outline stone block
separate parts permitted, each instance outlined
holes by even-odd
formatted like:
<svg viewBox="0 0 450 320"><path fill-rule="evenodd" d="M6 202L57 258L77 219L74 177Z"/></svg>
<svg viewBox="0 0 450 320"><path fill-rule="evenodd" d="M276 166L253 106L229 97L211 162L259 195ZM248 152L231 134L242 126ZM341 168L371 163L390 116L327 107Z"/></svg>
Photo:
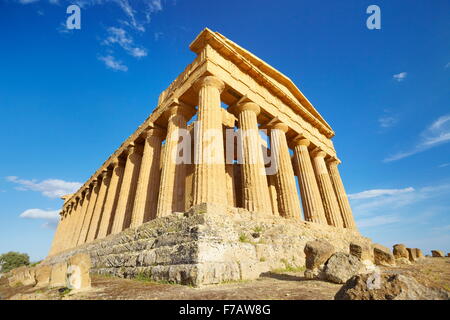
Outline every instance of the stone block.
<svg viewBox="0 0 450 320"><path fill-rule="evenodd" d="M44 265L36 267L35 279L36 277L36 286L40 287L44 287L49 285L50 283L50 279L51 275L52 267L48 265Z"/></svg>
<svg viewBox="0 0 450 320"><path fill-rule="evenodd" d="M64 263L58 263L51 266L50 285L52 287L64 287L66 286L66 282L67 264L63 262Z"/></svg>
<svg viewBox="0 0 450 320"><path fill-rule="evenodd" d="M396 259L400 258L404 258L409 259L409 254L404 244L395 244L393 247L393 254Z"/></svg>
<svg viewBox="0 0 450 320"><path fill-rule="evenodd" d="M67 272L67 285L68 289L81 290L90 288L91 284L91 279L89 274L91 266L91 260L89 255L81 253L82 254L77 254L69 258Z"/></svg>
<svg viewBox="0 0 450 320"><path fill-rule="evenodd" d="M444 255L443 251L437 250L432 250L432 257L444 257Z"/></svg>
<svg viewBox="0 0 450 320"><path fill-rule="evenodd" d="M374 256L374 262L376 265L380 265L389 266L395 265L395 259L388 248L378 244L374 244L373 248Z"/></svg>
<svg viewBox="0 0 450 320"><path fill-rule="evenodd" d="M361 261L368 260L373 262L373 253L372 249L370 245L366 243L350 243L349 250L351 255L353 255L361 260Z"/></svg>

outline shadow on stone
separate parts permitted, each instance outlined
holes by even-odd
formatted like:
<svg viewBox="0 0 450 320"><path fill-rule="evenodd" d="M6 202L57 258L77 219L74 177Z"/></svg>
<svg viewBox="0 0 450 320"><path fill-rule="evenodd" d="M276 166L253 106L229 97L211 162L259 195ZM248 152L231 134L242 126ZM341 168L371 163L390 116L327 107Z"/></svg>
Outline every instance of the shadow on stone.
<svg viewBox="0 0 450 320"><path fill-rule="evenodd" d="M309 280L304 277L296 276L287 274L283 274L271 272L265 272L260 275L260 277L272 278L274 279L286 281L302 281Z"/></svg>

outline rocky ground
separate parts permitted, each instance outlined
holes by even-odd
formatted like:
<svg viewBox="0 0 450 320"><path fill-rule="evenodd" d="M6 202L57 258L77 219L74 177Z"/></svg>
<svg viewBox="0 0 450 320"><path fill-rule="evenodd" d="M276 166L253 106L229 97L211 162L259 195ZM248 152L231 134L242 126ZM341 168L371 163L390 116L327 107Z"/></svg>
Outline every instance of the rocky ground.
<svg viewBox="0 0 450 320"><path fill-rule="evenodd" d="M92 288L87 291L75 293L61 288L50 289L46 288L37 288L30 286L19 286L11 288L6 283L4 279L0 279L0 299L20 300L25 299L67 299L71 300L88 299L96 300L101 299L146 299L150 300L167 299L181 300L186 299L264 299L323 300L333 299L335 294L342 286L323 281L305 279L302 270L298 272L289 272L267 273L263 275L257 280L251 281L227 283L196 288L185 286L150 282L145 279L130 280L110 277L94 276L92 280ZM444 289L450 293L450 258L424 258L414 264L387 268L383 266L384 270L412 276L420 283L428 287Z"/></svg>

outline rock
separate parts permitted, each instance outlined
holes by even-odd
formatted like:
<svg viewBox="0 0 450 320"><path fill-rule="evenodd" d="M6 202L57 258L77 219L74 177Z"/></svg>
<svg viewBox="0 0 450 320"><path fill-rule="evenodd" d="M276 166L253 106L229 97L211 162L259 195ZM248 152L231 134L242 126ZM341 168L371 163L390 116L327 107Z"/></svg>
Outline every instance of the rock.
<svg viewBox="0 0 450 320"><path fill-rule="evenodd" d="M66 286L66 282L67 264L65 263L59 263L52 266L51 274L50 279L50 286L53 287L64 287Z"/></svg>
<svg viewBox="0 0 450 320"><path fill-rule="evenodd" d="M36 267L35 277L36 281L36 286L42 287L47 286L48 286L50 282L51 270L51 266L47 265L42 265L44 266L40 266Z"/></svg>
<svg viewBox="0 0 450 320"><path fill-rule="evenodd" d="M407 248L408 254L408 258L410 262L415 262L417 260L416 255L416 253L414 249L412 248Z"/></svg>
<svg viewBox="0 0 450 320"><path fill-rule="evenodd" d="M88 289L91 285L91 281L89 272L91 267L91 260L89 254L78 254L71 257L68 262L67 275L67 288L77 290Z"/></svg>
<svg viewBox="0 0 450 320"><path fill-rule="evenodd" d="M409 259L409 254L404 244L395 244L393 247L393 254L396 259L400 258L404 258Z"/></svg>
<svg viewBox="0 0 450 320"><path fill-rule="evenodd" d="M11 271L8 277L8 281L11 287L12 286L23 285L25 286L30 285L36 285L35 270L31 268L25 266L21 266L23 267L16 268Z"/></svg>
<svg viewBox="0 0 450 320"><path fill-rule="evenodd" d="M444 253L442 251L438 250L432 250L432 257L444 257Z"/></svg>
<svg viewBox="0 0 450 320"><path fill-rule="evenodd" d="M449 300L449 294L443 290L425 287L417 282L414 278L398 274L381 273L373 273L371 274L357 275L348 280L337 293L334 300Z"/></svg>
<svg viewBox="0 0 450 320"><path fill-rule="evenodd" d="M360 259L361 261L368 260L373 262L373 254L372 249L369 244L357 243L350 243L349 250L350 248L350 254Z"/></svg>
<svg viewBox="0 0 450 320"><path fill-rule="evenodd" d="M447 253L447 257L450 257L450 253Z"/></svg>
<svg viewBox="0 0 450 320"><path fill-rule="evenodd" d="M416 252L417 259L418 258L423 258L424 256L421 250L422 249L415 248Z"/></svg>
<svg viewBox="0 0 450 320"><path fill-rule="evenodd" d="M407 258L402 257L400 258L396 258L395 260L396 264L410 265L412 264L410 260Z"/></svg>
<svg viewBox="0 0 450 320"><path fill-rule="evenodd" d="M374 244L373 248L374 256L374 261L376 265L380 265L389 266L395 265L395 259L393 255L391 254L389 249L383 246L378 244Z"/></svg>
<svg viewBox="0 0 450 320"><path fill-rule="evenodd" d="M360 259L353 255L348 254L339 252L332 255L326 263L323 272L325 279L331 282L338 283L344 283L353 276L361 272L364 267Z"/></svg>
<svg viewBox="0 0 450 320"><path fill-rule="evenodd" d="M314 241L310 241L306 243L304 250L306 257L306 268L312 270L317 269L327 261L334 252L335 249L333 245L332 245L326 241L322 240L316 240Z"/></svg>

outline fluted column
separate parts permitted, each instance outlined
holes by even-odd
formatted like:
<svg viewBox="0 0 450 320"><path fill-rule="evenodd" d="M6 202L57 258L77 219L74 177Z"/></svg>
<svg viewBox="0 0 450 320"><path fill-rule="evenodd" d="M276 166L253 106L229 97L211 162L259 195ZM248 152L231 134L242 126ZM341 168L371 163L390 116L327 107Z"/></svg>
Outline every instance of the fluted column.
<svg viewBox="0 0 450 320"><path fill-rule="evenodd" d="M179 146L179 142L181 134L180 130L185 130L187 119L185 106L175 104L174 106L170 107L168 117L168 122L166 139L164 148L159 193L157 212L157 217L167 216L176 211L183 212L185 209L185 189L186 169L184 163L177 163L175 158L178 154Z"/></svg>
<svg viewBox="0 0 450 320"><path fill-rule="evenodd" d="M122 183L120 188L119 197L115 214L114 221L111 233L114 234L121 232L130 226L134 200L135 199L137 184L137 180L139 172L142 155L138 149L134 144L127 147L127 157L123 177Z"/></svg>
<svg viewBox="0 0 450 320"><path fill-rule="evenodd" d="M304 219L307 221L324 224L327 224L324 208L316 178L308 149L310 143L308 139L301 138L295 140L294 154L294 158L296 162L297 172L302 200L302 204L304 215Z"/></svg>
<svg viewBox="0 0 450 320"><path fill-rule="evenodd" d="M99 192L100 186L98 179L94 179L92 183L92 190L90 198L83 223L77 243L77 245L80 245L85 243L86 241L88 232L91 224L92 218L95 208Z"/></svg>
<svg viewBox="0 0 450 320"><path fill-rule="evenodd" d="M51 256L59 252L61 238L61 234L63 227L63 221L64 223L63 216L64 212L63 211L64 209L60 212L59 217L60 215L59 220L56 231L55 232L51 247L50 251L49 252L49 256Z"/></svg>
<svg viewBox="0 0 450 320"><path fill-rule="evenodd" d="M67 204L64 209L62 220L63 224L62 225L61 231L59 244L58 248L58 252L60 252L66 249L66 244L65 242L67 234L67 229L69 221L69 213L71 209L71 205L69 204Z"/></svg>
<svg viewBox="0 0 450 320"><path fill-rule="evenodd" d="M274 154L273 159L275 160L277 167L277 172L275 176L278 195L278 205L282 216L299 219L300 217L300 203L297 190L294 173L288 146L285 134L288 130L288 126L282 123L273 124L270 130L271 146L271 150Z"/></svg>
<svg viewBox="0 0 450 320"><path fill-rule="evenodd" d="M77 225L75 229L75 234L74 232L75 237L73 239L74 246L77 246L81 231L86 218L87 209L88 209L91 196L91 187L89 187L85 190L84 194L83 205L82 203L80 219L77 221Z"/></svg>
<svg viewBox="0 0 450 320"><path fill-rule="evenodd" d="M107 193L104 207L97 238L100 239L105 237L112 232L111 231L113 223L118 200L119 196L120 187L122 183L124 171L124 161L120 159L117 159L112 162L112 175L111 179Z"/></svg>
<svg viewBox="0 0 450 320"><path fill-rule="evenodd" d="M261 140L258 129L257 116L260 112L260 108L257 104L250 102L246 102L233 107L238 115L238 120L240 137L240 145L242 156L242 174L243 204L244 208L250 211L260 212L268 214L272 214L271 209L271 204L261 145Z"/></svg>
<svg viewBox="0 0 450 320"><path fill-rule="evenodd" d="M73 234L74 225L74 221L77 215L77 210L78 206L79 198L75 198L71 203L70 208L67 224L64 237L64 245L65 249L67 249L72 248L72 244L71 241Z"/></svg>
<svg viewBox="0 0 450 320"><path fill-rule="evenodd" d="M85 192L83 192L80 197L79 200L77 207L76 215L74 218L73 228L70 242L71 246L72 247L76 247L79 235L79 226L82 222L84 217L83 216L83 208L85 207L85 203L87 202L85 199Z"/></svg>
<svg viewBox="0 0 450 320"><path fill-rule="evenodd" d="M333 187L324 159L327 153L317 148L312 153L313 161L316 175L323 202L328 224L337 227L343 227L343 223L340 210Z"/></svg>
<svg viewBox="0 0 450 320"><path fill-rule="evenodd" d="M105 170L100 174L101 178L101 183L98 196L96 202L97 202L95 206L88 232L86 242L90 242L96 239L97 232L99 228L99 224L101 220L102 213L104 208L105 200L108 188L110 183L111 177L110 171Z"/></svg>
<svg viewBox="0 0 450 320"><path fill-rule="evenodd" d="M226 184L226 179L222 119L221 102L220 95L224 88L224 84L219 78L212 76L206 76L198 79L194 86L198 91L199 100L198 105L197 120L195 130L194 166L193 185L193 205L204 203L208 203L227 204L227 193L223 189Z"/></svg>
<svg viewBox="0 0 450 320"><path fill-rule="evenodd" d="M154 218L156 214L158 199L160 179L160 165L161 147L163 136L163 130L155 128L149 128L144 135L144 146L138 181L131 222L131 227L136 227Z"/></svg>
<svg viewBox="0 0 450 320"><path fill-rule="evenodd" d="M351 207L343 184L339 171L338 167L337 167L340 162L339 160L332 158L328 161L327 160L329 174L334 188L337 199L341 212L345 228L350 228L355 229L356 227L353 216Z"/></svg>

